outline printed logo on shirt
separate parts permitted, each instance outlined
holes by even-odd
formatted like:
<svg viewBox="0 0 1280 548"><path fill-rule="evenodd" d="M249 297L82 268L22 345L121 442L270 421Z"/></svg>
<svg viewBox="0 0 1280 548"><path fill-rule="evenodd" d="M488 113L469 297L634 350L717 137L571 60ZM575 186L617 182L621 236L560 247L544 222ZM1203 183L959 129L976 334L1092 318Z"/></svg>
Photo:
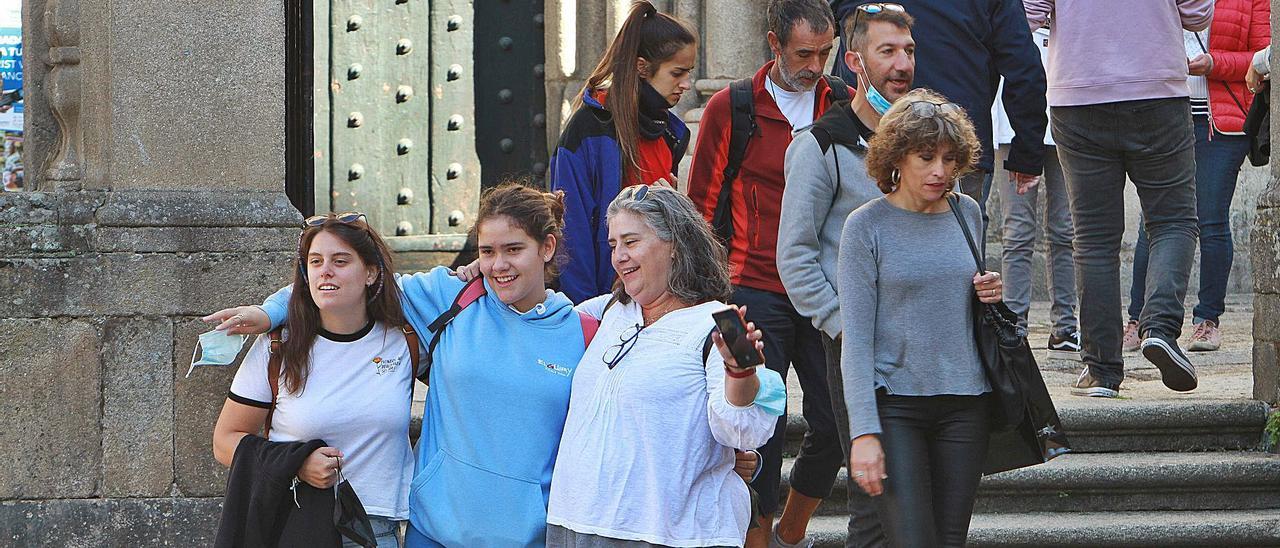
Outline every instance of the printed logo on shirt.
<svg viewBox="0 0 1280 548"><path fill-rule="evenodd" d="M399 358L394 358L384 359L381 357L376 357L371 361L375 366L375 374L380 376L387 373L394 372L402 360Z"/></svg>
<svg viewBox="0 0 1280 548"><path fill-rule="evenodd" d="M537 362L545 371L566 377L570 376L572 372L570 368L538 359Z"/></svg>

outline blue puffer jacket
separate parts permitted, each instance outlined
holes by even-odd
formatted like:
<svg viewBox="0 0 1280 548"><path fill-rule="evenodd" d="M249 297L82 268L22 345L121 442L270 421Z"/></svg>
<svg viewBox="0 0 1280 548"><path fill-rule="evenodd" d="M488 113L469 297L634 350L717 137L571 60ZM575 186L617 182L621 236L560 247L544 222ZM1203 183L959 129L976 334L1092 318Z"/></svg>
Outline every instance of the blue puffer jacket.
<svg viewBox="0 0 1280 548"><path fill-rule="evenodd" d="M610 292L615 274L610 262L605 215L608 205L620 193L622 180L621 153L611 115L586 87L583 92L583 105L573 113L561 134L559 142L551 158L549 179L552 189L565 191L565 247L570 259L561 269L558 288L576 303ZM689 129L675 113L668 112L668 128L676 139L672 152L671 173L676 174L689 140Z"/></svg>

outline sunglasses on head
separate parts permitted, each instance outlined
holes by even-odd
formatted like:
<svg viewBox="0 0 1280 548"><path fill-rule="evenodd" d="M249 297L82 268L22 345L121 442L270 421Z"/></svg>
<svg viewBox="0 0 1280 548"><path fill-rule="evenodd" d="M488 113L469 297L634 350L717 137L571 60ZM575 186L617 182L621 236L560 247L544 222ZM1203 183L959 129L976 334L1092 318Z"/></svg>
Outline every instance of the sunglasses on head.
<svg viewBox="0 0 1280 548"><path fill-rule="evenodd" d="M648 192L650 187L646 184L638 184L624 190L624 193L629 193L628 198L636 201L640 201L644 199Z"/></svg>
<svg viewBox="0 0 1280 548"><path fill-rule="evenodd" d="M344 224L352 224L366 219L366 215L362 213L353 211L334 214L331 218L329 214L316 215L306 218L303 223L304 228L315 227L323 225L326 221L332 218Z"/></svg>
<svg viewBox="0 0 1280 548"><path fill-rule="evenodd" d="M937 103L925 100L920 100L909 103L909 106L914 114L927 118L933 118L942 115L963 113L963 109L956 104L951 102Z"/></svg>
<svg viewBox="0 0 1280 548"><path fill-rule="evenodd" d="M854 16L853 29L857 29L858 20L862 13L873 15L888 11L900 13L906 13L905 9L902 5L895 3L868 3L856 6Z"/></svg>

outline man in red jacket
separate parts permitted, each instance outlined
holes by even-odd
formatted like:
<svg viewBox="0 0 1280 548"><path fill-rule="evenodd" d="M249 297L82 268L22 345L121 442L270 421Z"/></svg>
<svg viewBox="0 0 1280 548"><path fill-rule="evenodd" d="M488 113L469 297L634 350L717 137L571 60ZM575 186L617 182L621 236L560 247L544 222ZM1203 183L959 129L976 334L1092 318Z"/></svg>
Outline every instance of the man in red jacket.
<svg viewBox="0 0 1280 548"><path fill-rule="evenodd" d="M820 334L809 319L798 314L786 294L776 266L776 244L784 181L784 158L793 130L809 127L831 104L833 91L823 73L834 43L835 23L830 9L823 0L771 0L767 8L768 40L774 57L751 78L754 128L736 177L726 183L724 174L729 158L731 127L731 89L720 90L710 100L703 113L689 178L689 196L711 222L724 185L728 183L733 235L728 245L735 304L746 305L747 320L761 327L766 339L766 366L786 376L788 364L794 366L804 393L803 412L809 426L790 477L790 493L776 532L770 527L779 502L781 453L785 438L785 417L780 418L774 438L761 450L763 465L760 475L752 484L759 494L764 527L748 534L747 546L764 546L771 534L782 547L805 542L808 522L817 506L830 492L843 458L827 386L825 356ZM851 93L846 86L838 95L847 97Z"/></svg>

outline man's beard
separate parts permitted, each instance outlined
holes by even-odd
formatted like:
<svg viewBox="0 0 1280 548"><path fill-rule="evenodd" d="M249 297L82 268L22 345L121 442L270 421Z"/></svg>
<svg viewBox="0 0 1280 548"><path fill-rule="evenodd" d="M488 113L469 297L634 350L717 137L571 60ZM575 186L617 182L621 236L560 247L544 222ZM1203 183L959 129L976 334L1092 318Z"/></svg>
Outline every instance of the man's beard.
<svg viewBox="0 0 1280 548"><path fill-rule="evenodd" d="M797 91L811 91L816 87L819 75L812 72L807 69L802 70L798 73L792 74L784 64L780 63L779 68L780 74L784 83ZM800 78L809 78L813 81L806 85Z"/></svg>

